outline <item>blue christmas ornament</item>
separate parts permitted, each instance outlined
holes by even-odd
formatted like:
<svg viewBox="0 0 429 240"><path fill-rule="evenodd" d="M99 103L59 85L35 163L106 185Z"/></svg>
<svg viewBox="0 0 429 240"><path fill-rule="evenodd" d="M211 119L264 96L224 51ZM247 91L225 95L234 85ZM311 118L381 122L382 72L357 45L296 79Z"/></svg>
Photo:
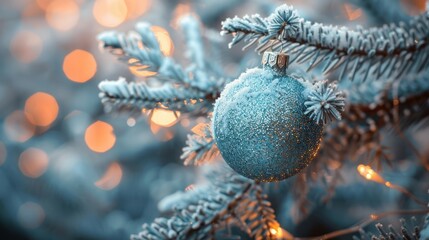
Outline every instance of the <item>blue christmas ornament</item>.
<svg viewBox="0 0 429 240"><path fill-rule="evenodd" d="M344 103L344 99L341 94L335 91L335 86L324 83L314 86L308 82L296 79L284 73L287 66L287 56L283 54L265 53L263 59L264 69L257 68L248 70L237 79L227 85L215 103L212 128L215 141L224 159L234 171L246 177L263 182L279 181L295 175L306 167L315 157L320 146L323 129L323 122L331 117L340 118L337 112L342 110Z"/></svg>

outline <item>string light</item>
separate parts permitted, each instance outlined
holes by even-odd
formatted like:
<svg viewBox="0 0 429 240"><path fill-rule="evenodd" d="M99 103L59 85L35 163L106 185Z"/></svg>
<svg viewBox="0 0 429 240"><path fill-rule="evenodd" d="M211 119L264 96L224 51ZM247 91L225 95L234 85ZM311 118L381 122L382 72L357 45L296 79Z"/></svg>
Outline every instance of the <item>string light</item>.
<svg viewBox="0 0 429 240"><path fill-rule="evenodd" d="M360 164L357 168L358 171L361 176L368 180L383 184L385 184L385 180L369 166Z"/></svg>
<svg viewBox="0 0 429 240"><path fill-rule="evenodd" d="M361 176L370 181L373 181L382 184L387 187L398 191L402 193L407 196L413 200L418 204L426 207L427 203L421 200L414 195L406 189L400 186L394 184L388 181L386 181L376 172L369 166L360 164L357 168L358 171Z"/></svg>

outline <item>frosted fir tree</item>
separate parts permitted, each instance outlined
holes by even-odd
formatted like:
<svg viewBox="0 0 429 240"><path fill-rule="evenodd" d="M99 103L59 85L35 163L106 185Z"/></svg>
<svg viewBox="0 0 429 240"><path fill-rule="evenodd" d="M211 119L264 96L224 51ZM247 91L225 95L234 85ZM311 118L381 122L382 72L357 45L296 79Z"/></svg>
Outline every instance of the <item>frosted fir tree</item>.
<svg viewBox="0 0 429 240"><path fill-rule="evenodd" d="M189 191L177 193L161 201L158 208L167 215L144 225L141 232L132 235L130 239L220 239L246 235L255 239L328 239L353 234L355 239L429 239L427 220L411 219L411 224L401 219L402 226L385 228L380 224L375 225L379 233L365 232L364 227L387 216L423 215L429 212L426 201L416 196L427 193L428 187L409 189L401 186L398 178L388 181L374 169L380 170L396 163L386 149L392 148L384 140L390 130L395 137L403 140L415 155L412 163L419 169L419 179L426 179L429 166L427 155L418 151L404 131L416 126L423 127L429 114L429 85L427 81L429 61L429 11L414 17L407 16L397 4L386 1L362 1L363 5L374 18L392 23L381 27L348 29L344 27L330 26L305 20L289 5L278 6L267 18L257 15L229 18L222 22L222 35L232 35L231 47L244 42L243 51L254 46L262 58L260 67L248 69L237 78L227 76L209 55L207 45L214 44L201 33L201 24L196 16L191 14L181 17L178 24L187 44L189 65L185 66L162 53L160 46L148 23L139 23L130 33L106 32L98 36L103 47L140 70L155 72L151 83L128 81L124 79L103 81L99 85L101 98L107 109L139 113L143 109L166 109L180 112L190 118L206 116L206 123L197 125L194 129L195 134L189 136L182 155L185 165L200 165L206 177ZM359 174L368 180L382 185L408 199L408 206L373 214L361 223L319 236L299 238L280 226L264 189L278 195L285 192L270 190L271 182L286 180L290 183L288 191L293 192L293 206L305 214L310 205L307 199L313 186L322 184L324 188L322 201L327 202L336 194L342 174ZM323 76L326 80L315 78L307 73ZM382 12L378 4L386 7L386 13Z"/></svg>

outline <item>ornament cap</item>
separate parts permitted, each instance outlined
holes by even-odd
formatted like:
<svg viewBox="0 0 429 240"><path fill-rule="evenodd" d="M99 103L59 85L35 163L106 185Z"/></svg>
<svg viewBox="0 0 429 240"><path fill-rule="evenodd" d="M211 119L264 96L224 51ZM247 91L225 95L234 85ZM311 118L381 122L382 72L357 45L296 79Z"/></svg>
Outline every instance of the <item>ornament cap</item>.
<svg viewBox="0 0 429 240"><path fill-rule="evenodd" d="M273 52L267 51L263 53L262 64L265 69L266 68L270 69L279 74L285 74L287 68L289 63L289 55L286 54L281 52Z"/></svg>

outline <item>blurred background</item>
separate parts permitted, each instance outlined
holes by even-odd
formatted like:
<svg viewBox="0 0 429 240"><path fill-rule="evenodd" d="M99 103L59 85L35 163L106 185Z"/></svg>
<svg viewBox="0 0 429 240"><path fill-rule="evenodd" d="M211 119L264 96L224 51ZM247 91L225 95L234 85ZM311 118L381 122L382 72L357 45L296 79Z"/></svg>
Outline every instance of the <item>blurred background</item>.
<svg viewBox="0 0 429 240"><path fill-rule="evenodd" d="M153 73L138 71L116 60L114 56L100 50L96 38L99 33L108 30L129 31L139 21L149 21L165 55L173 56L180 62L185 62L183 37L176 27L177 18L189 12L198 14L204 29L203 33L222 60L224 75L233 78L246 68L257 66L260 58L252 51L241 52L239 48L228 50L227 45L229 39L219 36L220 22L228 17L257 13L266 16L277 6L286 2L298 9L301 15L309 20L349 26L362 25L379 25L376 19L370 18L355 1L333 0L329 1L223 0L61 0L1 0L0 11L0 231L0 239L129 239L129 234L138 232L142 223L151 221L161 214L157 209L158 202L166 196L183 189L198 181L198 169L183 166L179 157L188 132L206 118L190 118L177 112L158 110L152 112L142 111L141 116L112 112L104 107L99 98L97 84L103 79L116 79L121 76L140 81ZM290 204L285 196L277 196L273 201L282 224L295 226L286 207ZM425 7L425 1L400 1L410 14L414 14Z"/></svg>

